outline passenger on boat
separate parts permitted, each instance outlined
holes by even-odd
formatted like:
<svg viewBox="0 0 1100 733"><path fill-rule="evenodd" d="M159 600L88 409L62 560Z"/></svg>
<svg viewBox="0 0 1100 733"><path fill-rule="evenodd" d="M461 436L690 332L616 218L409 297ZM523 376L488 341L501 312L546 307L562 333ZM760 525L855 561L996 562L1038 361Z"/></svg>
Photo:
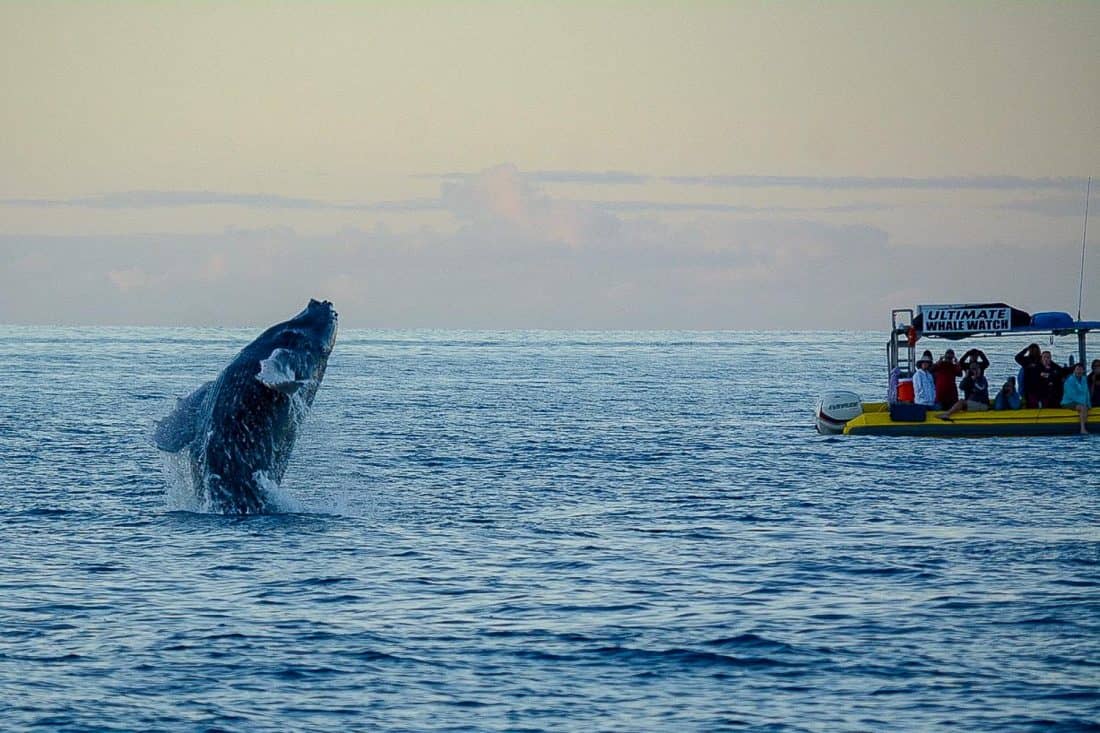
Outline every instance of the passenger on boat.
<svg viewBox="0 0 1100 733"><path fill-rule="evenodd" d="M1021 367L1021 386L1027 407L1033 409L1038 408L1043 396L1042 390L1038 375L1042 362L1040 346L1036 343L1031 343L1015 356L1015 360Z"/></svg>
<svg viewBox="0 0 1100 733"><path fill-rule="evenodd" d="M958 363L953 349L947 349L939 360L932 366L931 370L935 383L935 400L940 407L954 405L959 399L958 390L956 384L956 379L964 374L964 370Z"/></svg>
<svg viewBox="0 0 1100 733"><path fill-rule="evenodd" d="M970 364L977 364L980 368L983 374L989 367L990 363L987 357L981 349L973 348L964 353L960 361L960 366L965 370L969 370Z"/></svg>
<svg viewBox="0 0 1100 733"><path fill-rule="evenodd" d="M926 350L917 362L917 368L913 376L914 396L914 403L930 408L942 409L942 406L936 406L936 390L935 380L930 370L933 362L931 352Z"/></svg>
<svg viewBox="0 0 1100 733"><path fill-rule="evenodd" d="M961 410L974 411L985 411L989 409L989 391L988 382L983 373L983 368L978 360L972 360L969 364L967 375L963 377L959 385L963 392L964 398L959 400L947 411L938 415L939 419L950 420L950 416ZM985 359L984 352L981 357ZM988 364L987 358L984 363Z"/></svg>
<svg viewBox="0 0 1100 733"><path fill-rule="evenodd" d="M1067 372L1061 366L1054 362L1050 351L1042 351L1039 367L1034 376L1038 394L1036 407L1045 408L1057 407L1061 403L1064 380Z"/></svg>
<svg viewBox="0 0 1100 733"><path fill-rule="evenodd" d="M997 395L994 404L994 410L1013 410L1020 409L1021 405L1021 398L1016 389L1016 381L1015 377L1009 377L1006 381Z"/></svg>
<svg viewBox="0 0 1100 733"><path fill-rule="evenodd" d="M1094 359L1091 364L1091 371L1088 376L1088 380L1090 395L1090 404L1094 406L1100 406L1100 359Z"/></svg>
<svg viewBox="0 0 1100 733"><path fill-rule="evenodd" d="M1077 363L1073 372L1064 382L1064 394L1060 404L1063 408L1074 409L1079 413L1080 429L1081 434L1087 434L1086 424L1089 409L1091 405L1090 396L1083 363Z"/></svg>

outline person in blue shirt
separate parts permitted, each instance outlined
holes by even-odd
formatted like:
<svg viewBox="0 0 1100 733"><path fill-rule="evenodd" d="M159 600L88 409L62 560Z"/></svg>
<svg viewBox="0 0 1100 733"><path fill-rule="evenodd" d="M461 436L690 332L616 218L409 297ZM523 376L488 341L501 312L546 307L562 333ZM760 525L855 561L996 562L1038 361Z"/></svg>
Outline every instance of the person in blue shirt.
<svg viewBox="0 0 1100 733"><path fill-rule="evenodd" d="M1081 434L1088 434L1086 426L1088 413L1091 405L1088 383L1085 377L1085 371L1083 362L1079 362L1074 366L1073 373L1064 381L1061 404L1063 408L1075 409L1079 416Z"/></svg>
<svg viewBox="0 0 1100 733"><path fill-rule="evenodd" d="M1016 388L1016 377L1009 377L1004 384L995 399L994 406L994 410L1013 410L1020 409L1021 405L1021 398Z"/></svg>

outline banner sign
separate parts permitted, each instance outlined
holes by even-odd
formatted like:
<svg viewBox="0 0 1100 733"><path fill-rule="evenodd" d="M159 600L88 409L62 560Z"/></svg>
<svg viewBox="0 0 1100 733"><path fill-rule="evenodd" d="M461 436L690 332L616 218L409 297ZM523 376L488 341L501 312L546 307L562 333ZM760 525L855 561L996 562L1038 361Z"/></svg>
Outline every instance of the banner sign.
<svg viewBox="0 0 1100 733"><path fill-rule="evenodd" d="M944 334L986 333L1008 331L1016 327L1027 327L1030 323L1030 314L1000 303L948 305L926 305L918 306L918 329L924 334L932 335Z"/></svg>

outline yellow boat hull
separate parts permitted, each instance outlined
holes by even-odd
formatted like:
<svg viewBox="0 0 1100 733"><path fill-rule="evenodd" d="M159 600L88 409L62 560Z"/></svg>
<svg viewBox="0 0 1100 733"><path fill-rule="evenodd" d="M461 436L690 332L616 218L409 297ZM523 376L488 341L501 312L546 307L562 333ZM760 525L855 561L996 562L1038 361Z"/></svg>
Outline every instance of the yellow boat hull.
<svg viewBox="0 0 1100 733"><path fill-rule="evenodd" d="M929 411L923 422L896 422L891 420L887 403L863 403L863 414L847 422L843 431L846 435L875 435L953 437L1019 436L1077 434L1080 429L1078 413L1074 410L1058 408L971 412L958 412L949 420L940 420L934 411ZM1087 427L1090 432L1100 434L1100 408L1094 407L1088 412Z"/></svg>

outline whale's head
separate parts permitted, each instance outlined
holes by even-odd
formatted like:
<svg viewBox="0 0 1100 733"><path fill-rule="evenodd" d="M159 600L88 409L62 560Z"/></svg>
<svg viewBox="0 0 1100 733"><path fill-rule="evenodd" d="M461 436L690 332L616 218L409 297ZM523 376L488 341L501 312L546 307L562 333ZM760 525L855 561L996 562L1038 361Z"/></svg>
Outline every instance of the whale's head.
<svg viewBox="0 0 1100 733"><path fill-rule="evenodd" d="M285 324L286 327L299 330L309 340L309 346L322 354L323 358L327 359L333 348L336 338L338 315L330 301L319 301L311 298L305 309Z"/></svg>
<svg viewBox="0 0 1100 733"><path fill-rule="evenodd" d="M337 314L331 302L310 300L305 309L289 320L272 326L243 351L241 357L254 369L256 378L273 389L287 394L295 392L302 386L311 386L305 393L308 403L323 377L329 356L335 343L337 328Z"/></svg>

